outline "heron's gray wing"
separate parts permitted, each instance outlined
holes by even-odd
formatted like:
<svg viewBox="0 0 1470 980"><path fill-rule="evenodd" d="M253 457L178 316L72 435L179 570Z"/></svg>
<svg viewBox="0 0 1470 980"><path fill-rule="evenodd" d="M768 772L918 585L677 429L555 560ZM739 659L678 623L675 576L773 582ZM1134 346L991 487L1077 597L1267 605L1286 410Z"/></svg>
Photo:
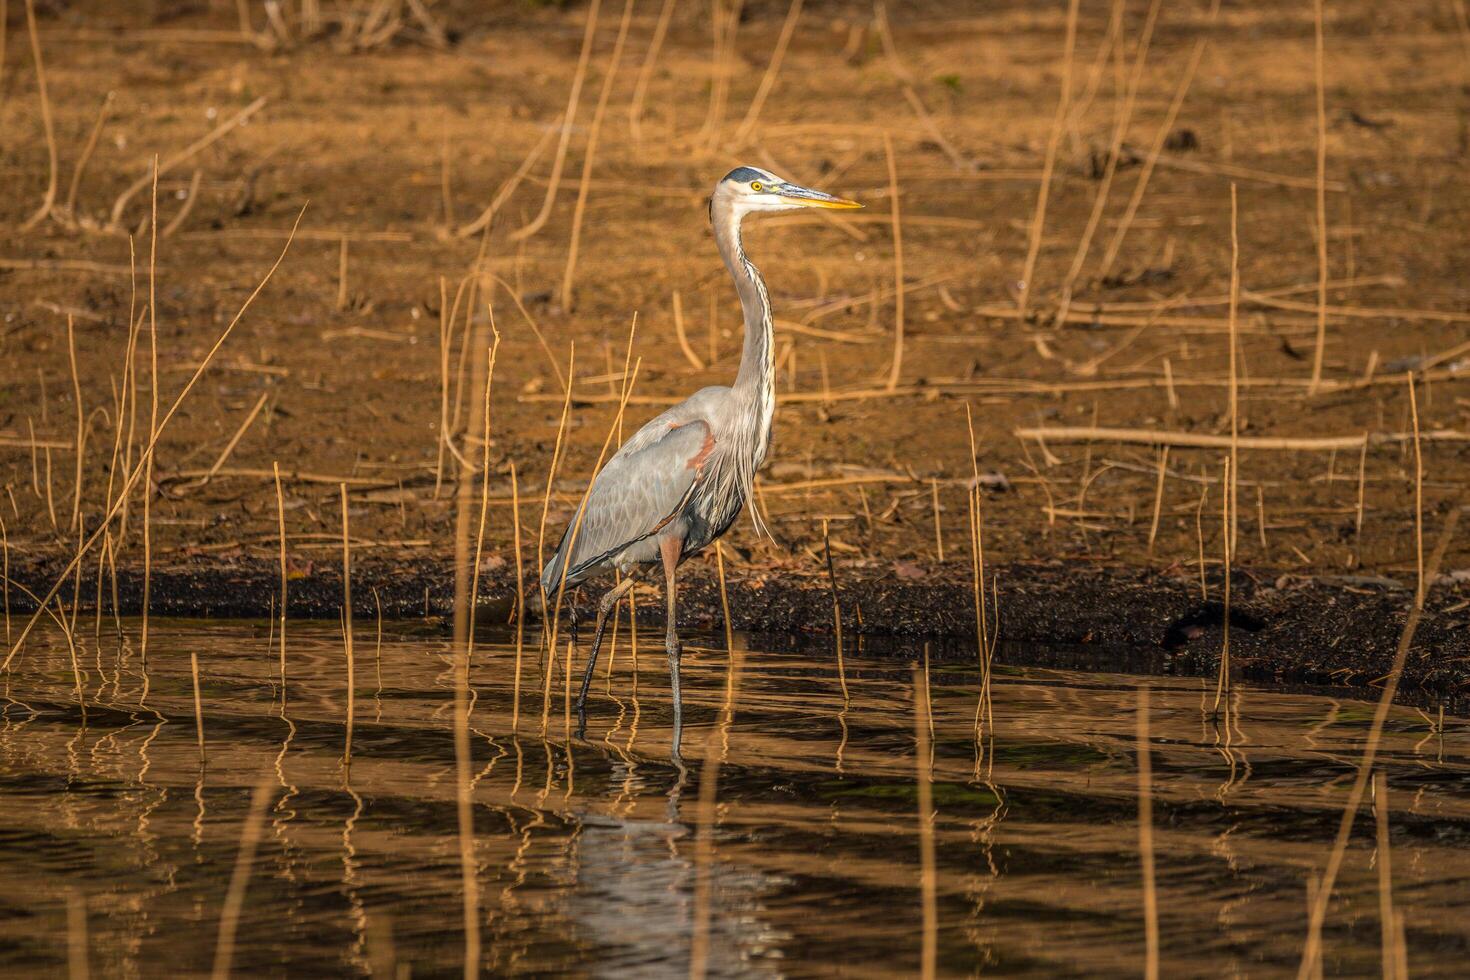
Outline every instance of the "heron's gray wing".
<svg viewBox="0 0 1470 980"><path fill-rule="evenodd" d="M548 584L548 594L558 586L564 562L570 567L566 582L572 584L596 566L636 542L654 534L672 519L693 489L701 468L714 446L709 424L702 420L691 420L671 427L664 435L630 452L620 450L600 472L587 496L579 528L576 511L557 549L543 571L543 582ZM568 544L572 544L571 561L567 562Z"/></svg>

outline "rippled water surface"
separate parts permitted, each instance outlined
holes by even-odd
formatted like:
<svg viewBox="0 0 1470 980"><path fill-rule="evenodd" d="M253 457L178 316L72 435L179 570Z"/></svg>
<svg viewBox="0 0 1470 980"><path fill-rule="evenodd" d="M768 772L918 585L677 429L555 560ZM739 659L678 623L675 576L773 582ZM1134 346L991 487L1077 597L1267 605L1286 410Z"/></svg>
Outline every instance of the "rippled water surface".
<svg viewBox="0 0 1470 980"><path fill-rule="evenodd" d="M211 970L232 877L244 885L232 964L237 975L457 975L465 953L451 646L439 632L416 626L358 629L351 769L343 770L346 664L337 624L290 624L284 711L277 650L263 624L153 622L146 673L137 651L137 623L124 623L125 640L79 623L77 661L87 720L84 727L70 651L59 630L37 632L5 681L0 746L0 970L10 975L60 974L84 952L94 976L162 976ZM742 653L737 677L722 639L685 650L683 765L671 759L671 708L663 652L647 637L635 665L622 638L609 675L599 666L584 739L577 739L560 664L546 685L533 639L518 657L515 644L480 644L474 654L470 776L484 972L684 976L698 947L714 975L892 975L917 971L924 931L916 714L916 675L906 661L848 656L841 674L830 650ZM998 666L979 760L974 736L979 676L972 668L936 663L931 667L934 888L940 974L1139 975L1145 953L1136 724L1140 688L1146 687L1163 975L1293 975L1306 930L1308 878L1325 862L1372 714L1369 703L1238 686L1226 721L1212 722L1200 680ZM1470 948L1470 777L1466 722L1449 716L1439 732L1415 708L1393 709L1383 743L1393 894L1414 975L1464 976ZM1363 975L1380 971L1380 863L1373 810L1362 808L1325 929L1325 972ZM197 653L207 765L200 766L189 655ZM237 862L255 794L263 808L252 862Z"/></svg>

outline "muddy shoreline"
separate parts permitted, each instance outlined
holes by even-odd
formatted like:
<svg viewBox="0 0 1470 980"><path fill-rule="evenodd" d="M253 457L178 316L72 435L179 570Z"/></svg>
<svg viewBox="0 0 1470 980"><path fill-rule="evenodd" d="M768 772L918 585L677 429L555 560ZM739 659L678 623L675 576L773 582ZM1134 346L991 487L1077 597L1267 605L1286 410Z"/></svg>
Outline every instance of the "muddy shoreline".
<svg viewBox="0 0 1470 980"><path fill-rule="evenodd" d="M1057 562L1007 563L997 571L1002 640L1070 648L1084 666L1088 648L1113 657L1120 649L1143 657L1160 673L1203 674L1216 671L1222 634L1221 577L1211 575L1208 600L1201 602L1199 578L1173 570ZM1413 595L1405 583L1370 576L1294 576L1242 568L1233 581L1231 646L1236 675L1249 680L1345 687L1375 685L1388 673ZM939 659L967 659L975 651L976 622L971 581L950 569L928 569L918 582L862 568L838 568L844 634L871 638L869 649L905 657L913 652L880 638L934 639ZM154 568L151 614L170 617L265 618L273 614L280 590L279 567L270 560L245 558L229 561L184 561ZM745 578L736 570L727 581L734 629L757 634L819 635L832 633L832 595L825 577L780 572ZM1405 667L1403 689L1449 696L1470 687L1470 588L1456 581L1433 588ZM363 558L353 569L354 616L389 620L444 619L453 609L453 566L449 561ZM341 569L324 565L295 573L289 584L290 617L333 620L341 613ZM716 629L723 623L718 583L711 569L692 564L681 584L681 627ZM59 560L12 562L11 615L34 611L34 600L18 585L37 593L50 586L65 564ZM502 568L481 574L481 623L508 622L515 608L515 574ZM117 576L118 607L122 615L137 615L142 602L142 568L120 564ZM98 591L95 566L81 576L81 609L95 610ZM639 602L639 623L655 626L662 622L661 603L646 597ZM573 597L581 618L592 615L595 592ZM112 614L111 578L103 577L103 614ZM70 580L60 593L70 603Z"/></svg>

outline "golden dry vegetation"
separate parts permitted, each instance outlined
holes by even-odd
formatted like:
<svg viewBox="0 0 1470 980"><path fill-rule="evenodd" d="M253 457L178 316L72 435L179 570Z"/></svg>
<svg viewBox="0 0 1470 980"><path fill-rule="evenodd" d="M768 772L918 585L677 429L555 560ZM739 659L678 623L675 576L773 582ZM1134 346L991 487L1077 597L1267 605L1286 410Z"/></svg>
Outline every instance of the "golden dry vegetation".
<svg viewBox="0 0 1470 980"><path fill-rule="evenodd" d="M733 378L740 347L739 309L709 237L703 197L731 166L749 162L865 202L866 212L754 221L746 240L776 303L781 405L761 498L777 540L757 540L746 520L734 530L735 563L815 570L825 519L839 560L870 559L921 576L936 558L935 501L950 560L966 563L967 403L972 407L991 558L1069 557L1192 567L1221 558L1221 475L1231 439L1231 187L1238 193L1238 563L1316 571L1359 569L1413 578L1415 496L1409 372L1415 372L1428 522L1465 481L1465 169L1470 44L1461 4L1325 4L1319 79L1312 5L1079 3L1072 43L1067 4L713 4L330 4L308 37L296 2L278 6L278 24L250 3L252 41L228 4L39 4L35 36L45 68L43 100L22 0L10 0L0 93L0 366L0 505L15 558L67 555L108 509L148 441L152 386L150 171L157 157L156 389L163 416L302 220L286 257L162 433L151 479L153 561L276 554L278 462L293 561L339 547L338 483L349 485L355 549L381 555L447 555L458 455L477 460L475 380L494 323L501 337L492 393L490 553L510 544L510 465L518 471L527 554L533 549L568 373L573 397L547 533L554 536L589 474L615 414L631 328L638 373L626 430L698 387ZM141 479L112 552L123 564L141 562ZM1025 431L1063 427L1118 429L1090 442ZM1445 569L1465 567L1469 544L1452 544Z"/></svg>

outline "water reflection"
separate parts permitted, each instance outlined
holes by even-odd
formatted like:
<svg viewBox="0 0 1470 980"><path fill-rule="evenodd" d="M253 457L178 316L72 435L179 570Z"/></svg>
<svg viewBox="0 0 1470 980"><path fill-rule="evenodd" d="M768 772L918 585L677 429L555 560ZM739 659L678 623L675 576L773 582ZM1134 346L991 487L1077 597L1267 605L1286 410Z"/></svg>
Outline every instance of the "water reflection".
<svg viewBox="0 0 1470 980"><path fill-rule="evenodd" d="M1305 932L1307 876L1325 857L1372 712L1365 702L1234 685L1215 717L1195 680L995 666L988 696L971 659L874 659L849 651L757 652L719 638L685 647L683 758L675 757L665 655L659 644L632 653L636 633L615 627L580 740L573 733L566 649L538 658L535 635L476 645L471 775L485 973L686 975L695 952L713 975L914 972L922 934L917 769L931 774L939 973L1137 974L1143 951L1135 718L1138 685L1148 685L1161 962L1165 975L1293 970ZM76 636L76 661L59 629L38 633L0 691L0 854L0 972L62 972L81 894L91 967L101 976L207 972L253 788L266 778L271 791L232 955L237 974L458 973L461 888L452 723L452 652L444 639L387 624L357 693L374 701L357 719L350 782L340 765L345 705L338 625L291 623L289 706L269 625L154 622L146 666L130 641L136 624ZM1379 758L1388 777L1394 913L1404 913L1410 967L1416 975L1460 974L1470 938L1462 901L1470 875L1470 765L1464 720L1408 708L1392 712ZM1327 926L1326 972L1365 973L1380 968L1376 851L1370 827L1352 849ZM210 765L198 765L189 653L201 657ZM922 684L929 758L916 768L915 683Z"/></svg>

